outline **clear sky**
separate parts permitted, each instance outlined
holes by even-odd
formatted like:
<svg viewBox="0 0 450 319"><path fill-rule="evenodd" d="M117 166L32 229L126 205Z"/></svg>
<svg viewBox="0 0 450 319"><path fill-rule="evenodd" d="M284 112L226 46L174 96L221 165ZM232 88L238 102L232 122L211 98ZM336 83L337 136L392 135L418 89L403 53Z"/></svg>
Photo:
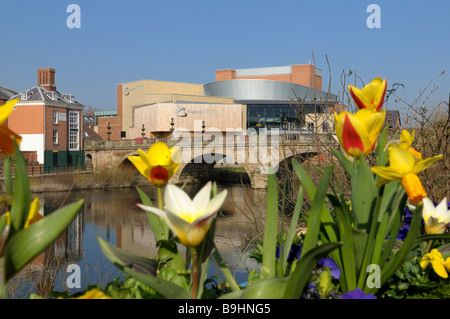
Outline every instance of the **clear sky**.
<svg viewBox="0 0 450 319"><path fill-rule="evenodd" d="M117 84L144 79L204 84L214 81L216 69L251 68L313 63L313 56L317 67L323 70L323 89L327 90L331 77L331 92L338 95L342 93L341 74L353 69L366 84L376 76L387 78L389 86L397 82L406 86L396 93L411 102L435 78L437 98L447 100L450 89L448 72L440 77L442 71L450 72L450 0L409 1L383 0L326 0L303 1L271 0L148 1L140 0L119 1L81 0L0 0L0 85L18 91L37 85L37 69L44 67L56 68L56 88L63 93L73 94L81 103L102 109L117 109L116 93ZM69 28L65 22L72 12L67 12L67 7L73 3L81 8L81 28ZM381 10L380 18L381 28L368 28L366 20L374 12L365 12L369 4L377 4Z"/></svg>

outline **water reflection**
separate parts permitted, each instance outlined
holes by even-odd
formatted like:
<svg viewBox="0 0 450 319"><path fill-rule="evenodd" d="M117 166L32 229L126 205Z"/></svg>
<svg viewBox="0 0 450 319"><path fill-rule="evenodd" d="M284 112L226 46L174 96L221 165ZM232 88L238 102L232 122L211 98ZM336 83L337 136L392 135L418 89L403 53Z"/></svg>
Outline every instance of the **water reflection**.
<svg viewBox="0 0 450 319"><path fill-rule="evenodd" d="M133 254L148 257L155 257L157 253L155 240L149 225L146 213L136 206L140 200L136 189L114 189L79 191L73 191L69 193L50 193L38 194L45 216L56 209L81 198L85 198L85 205L74 221L53 245L31 263L26 272L26 279L18 279L10 285L10 298L24 298L32 291L46 296L51 290L75 292L89 285L97 284L104 286L108 281L122 275L104 256L98 245L97 237L99 237ZM247 256L246 248L252 239L256 238L262 233L266 198L266 190L254 190L246 186L218 186L219 191L224 188L228 189L227 199L222 208L223 214L219 216L216 226L216 244L223 257L239 281L246 281L248 268L258 267ZM70 264L79 264L82 277L80 289L67 289L66 280L70 274L66 270ZM156 188L143 186L142 190L156 203ZM200 189L201 185L188 185L185 190L193 195ZM15 289L15 285L28 287L26 288ZM212 275L216 271L213 266L210 271Z"/></svg>

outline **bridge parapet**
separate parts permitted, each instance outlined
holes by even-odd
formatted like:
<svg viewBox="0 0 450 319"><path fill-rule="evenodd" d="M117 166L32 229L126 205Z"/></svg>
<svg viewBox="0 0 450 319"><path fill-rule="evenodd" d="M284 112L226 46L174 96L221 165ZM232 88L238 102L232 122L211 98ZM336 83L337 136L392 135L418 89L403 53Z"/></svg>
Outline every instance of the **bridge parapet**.
<svg viewBox="0 0 450 319"><path fill-rule="evenodd" d="M309 146L318 144L325 145L336 142L335 138L331 135L326 133L310 134L305 133L301 134L260 135L226 136L225 137L214 135L202 137L195 137L178 139L174 138L155 138L133 139L98 141L84 141L84 151L96 150L117 149L147 149L153 144L159 141L166 143L170 148L176 145L180 146L202 147L220 144L229 146L234 145L238 147L245 146L257 146L259 142L269 146L274 143L285 146L293 145L298 146Z"/></svg>

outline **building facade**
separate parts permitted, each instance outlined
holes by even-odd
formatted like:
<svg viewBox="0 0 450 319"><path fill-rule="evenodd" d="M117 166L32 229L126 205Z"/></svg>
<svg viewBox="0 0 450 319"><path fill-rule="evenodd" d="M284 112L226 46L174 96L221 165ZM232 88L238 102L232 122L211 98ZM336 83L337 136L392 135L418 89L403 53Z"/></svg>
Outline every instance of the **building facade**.
<svg viewBox="0 0 450 319"><path fill-rule="evenodd" d="M337 104L337 96L328 92L322 91L322 71L311 65L294 65L290 66L232 70L216 70L216 81L204 85L204 96L228 97L234 98L236 103L247 105L247 119L246 128L259 132L260 128L271 129L277 129L281 132L328 132L333 126L333 120L330 114L330 109L334 109Z"/></svg>
<svg viewBox="0 0 450 319"><path fill-rule="evenodd" d="M55 77L55 70L51 68L38 69L38 85L10 97L10 99L20 98L8 119L8 125L11 129L22 137L21 148L22 152L32 152L36 154L36 161L44 166L44 172L54 172L69 167L84 168L83 139L83 111L84 105L77 101L73 95L60 93L56 90Z"/></svg>

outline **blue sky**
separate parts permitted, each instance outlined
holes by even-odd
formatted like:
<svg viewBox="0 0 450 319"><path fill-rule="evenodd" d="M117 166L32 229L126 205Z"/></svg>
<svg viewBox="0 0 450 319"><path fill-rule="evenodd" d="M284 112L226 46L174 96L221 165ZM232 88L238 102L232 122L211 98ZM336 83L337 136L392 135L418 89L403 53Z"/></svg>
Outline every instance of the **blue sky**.
<svg viewBox="0 0 450 319"><path fill-rule="evenodd" d="M56 84L59 91L72 94L84 104L102 109L117 109L116 92L117 84L144 79L206 84L215 80L215 69L250 68L312 63L314 54L315 65L324 71L323 89L327 91L330 78L332 94L342 93L341 74L353 69L365 83L378 76L387 78L388 84L401 83L406 86L396 93L410 102L434 79L438 87L433 97L447 101L450 88L448 74L440 76L442 71L449 71L450 61L450 0L412 1L351 0L345 1L228 0L224 1L159 1L39 0L3 0L0 4L1 38L0 63L0 85L18 91L37 85L37 69L43 67L56 68ZM72 2L81 8L81 29L69 29L65 22L70 14L65 10ZM366 12L367 6L373 3L381 7L381 29L369 29L365 22L371 13ZM329 73L326 56L332 69Z"/></svg>

